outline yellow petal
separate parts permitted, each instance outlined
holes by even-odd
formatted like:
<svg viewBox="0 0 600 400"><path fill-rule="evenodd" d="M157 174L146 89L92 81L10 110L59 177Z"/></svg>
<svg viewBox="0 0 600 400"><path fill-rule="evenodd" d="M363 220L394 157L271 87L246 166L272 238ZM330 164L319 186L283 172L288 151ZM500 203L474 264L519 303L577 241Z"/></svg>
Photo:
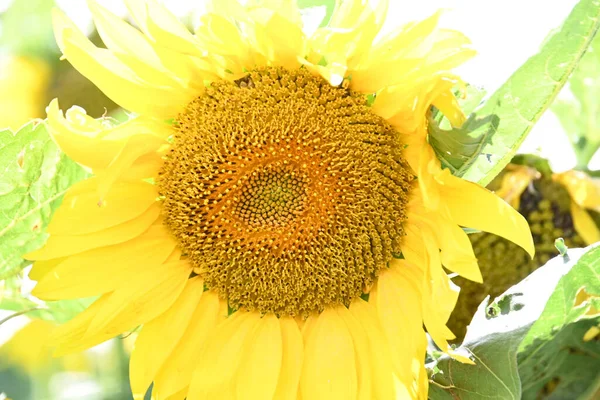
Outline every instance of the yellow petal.
<svg viewBox="0 0 600 400"><path fill-rule="evenodd" d="M600 180L592 178L583 172L571 170L560 174L554 174L552 178L565 186L573 200L581 207L594 210L600 213Z"/></svg>
<svg viewBox="0 0 600 400"><path fill-rule="evenodd" d="M220 314L224 302L219 300L218 295L213 291L206 291L202 296L192 316L188 327L169 357L163 365L157 375L154 382L153 394L157 400L163 400L180 391L190 384L193 372L197 366L203 349L207 339L214 331L217 325L223 318Z"/></svg>
<svg viewBox="0 0 600 400"><path fill-rule="evenodd" d="M351 0L347 1L336 1L336 6L328 27L318 28L309 41L312 50L322 56L328 57L332 56L351 67L358 63L363 55L367 53L383 24L388 6L388 0L379 0L374 8L369 4L359 0Z"/></svg>
<svg viewBox="0 0 600 400"><path fill-rule="evenodd" d="M298 392L303 360L303 342L301 333L295 320L289 317L282 317L280 321L282 341L282 362L276 390L273 399L284 400L295 400Z"/></svg>
<svg viewBox="0 0 600 400"><path fill-rule="evenodd" d="M145 212L151 205L155 203L158 195L156 187L151 184L142 182L136 183L128 183L120 182L111 186L110 190L102 197L97 193L98 183L97 178L89 178L72 186L66 194L61 205L55 213L48 227L48 234L65 235L77 235L95 232L115 226L131 220Z"/></svg>
<svg viewBox="0 0 600 400"><path fill-rule="evenodd" d="M41 279L32 292L36 296L43 299L52 300L93 296L108 292L124 285L128 285L136 276L143 275L146 269L161 264L177 245L163 226L154 226L142 235L130 241L119 244L91 250L67 258Z"/></svg>
<svg viewBox="0 0 600 400"><path fill-rule="evenodd" d="M59 107L58 100L54 98L47 108L47 112L49 132L63 152L76 162L91 168L105 168L118 153L123 145L122 141L113 140L109 141L96 139L98 133L110 128L101 124L90 118L83 109L75 106L70 108L67 112L65 117Z"/></svg>
<svg viewBox="0 0 600 400"><path fill-rule="evenodd" d="M268 314L261 318L259 323L252 334L252 338L247 342L243 351L243 360L239 367L239 371L235 384L236 386L237 398L241 399L245 398L254 399L272 399L276 389L281 368L282 358L282 336L278 318L273 314Z"/></svg>
<svg viewBox="0 0 600 400"><path fill-rule="evenodd" d="M359 323L345 306L340 306L335 308L335 310L346 325L354 344L355 360L357 368L357 400L372 400L373 378L372 374L373 368L369 354L370 352L367 334Z"/></svg>
<svg viewBox="0 0 600 400"><path fill-rule="evenodd" d="M173 13L154 0L147 1L147 11L145 24L148 33L156 42L162 46L184 54L201 56L204 55L195 38Z"/></svg>
<svg viewBox="0 0 600 400"><path fill-rule="evenodd" d="M300 384L302 399L344 400L357 398L357 372L353 340L344 322L334 309L326 309L316 318L316 322L311 328L304 331L305 355Z"/></svg>
<svg viewBox="0 0 600 400"><path fill-rule="evenodd" d="M279 65L289 69L298 68L299 64L298 58L304 56L305 52L305 44L304 35L300 25L288 20L275 11L270 17L264 26L256 25L253 30L256 35L263 34L263 40L256 40L257 45L261 42L265 43L261 52L265 57L271 61L271 65ZM280 33L285 31L285 36Z"/></svg>
<svg viewBox="0 0 600 400"><path fill-rule="evenodd" d="M533 241L526 219L500 198L477 184L452 176L448 170L444 170L435 178L441 183L440 191L452 219L458 224L462 226L477 229L495 234L513 242L523 248L532 256L535 251Z"/></svg>
<svg viewBox="0 0 600 400"><path fill-rule="evenodd" d="M114 335L126 331L155 318L169 308L182 293L192 269L190 264L186 261L177 261L171 263L159 265L152 267L147 266L145 273L137 279L125 286L119 288L113 292L105 304L91 322L86 333L86 338L96 335Z"/></svg>
<svg viewBox="0 0 600 400"><path fill-rule="evenodd" d="M458 128L467 120L461 108L455 95L450 89L439 94L437 98L433 101L433 105L449 120L452 126Z"/></svg>
<svg viewBox="0 0 600 400"><path fill-rule="evenodd" d="M151 205L143 214L131 220L115 226L99 231L81 235L51 235L43 248L28 254L27 257L36 260L48 260L80 253L89 250L121 243L135 238L140 235L149 228L152 223L157 220L160 212L160 207L157 203Z"/></svg>
<svg viewBox="0 0 600 400"><path fill-rule="evenodd" d="M525 190L534 179L538 179L541 175L536 169L523 165L509 164L503 177L500 188L496 191L496 195L502 198L514 208L518 210L520 206L520 197Z"/></svg>
<svg viewBox="0 0 600 400"><path fill-rule="evenodd" d="M387 342L382 332L380 323L377 316L377 311L373 305L359 298L352 303L349 308L350 312L360 324L367 334L367 341L369 349L367 354L370 359L370 363L372 370L372 398L382 400L394 398L394 390L392 377L393 371L389 348Z"/></svg>
<svg viewBox="0 0 600 400"><path fill-rule="evenodd" d="M132 70L124 64L109 50L98 48L92 44L62 12L54 8L53 13L54 30L57 42L66 59L81 73L93 82L109 97L124 108L142 115L148 115L166 119L176 116L197 94L192 90L188 91L180 87L169 87L153 85L152 82L145 82Z"/></svg>
<svg viewBox="0 0 600 400"><path fill-rule="evenodd" d="M472 246L467 234L458 226L452 221L441 217L435 221L431 221L438 229L438 233L437 237L439 245L442 264L449 270L458 274L470 280L481 283L483 280Z"/></svg>
<svg viewBox="0 0 600 400"><path fill-rule="evenodd" d="M63 257L59 258L42 261L36 261L33 266L29 273L29 278L36 281L40 280L53 269L67 258Z"/></svg>
<svg viewBox="0 0 600 400"><path fill-rule="evenodd" d="M173 305L163 314L143 326L136 339L135 346L130 358L130 384L134 398L143 399L145 393L165 361L169 356L185 332L204 290L204 283L198 276L188 280L182 293Z"/></svg>
<svg viewBox="0 0 600 400"><path fill-rule="evenodd" d="M600 232L596 224L589 214L586 210L579 206L573 201L571 201L571 206L570 208L574 226L577 232L582 238L587 245L599 242L600 240Z"/></svg>
<svg viewBox="0 0 600 400"><path fill-rule="evenodd" d="M397 260L397 267L381 271L376 285L371 293L384 334L390 346L390 353L395 372L403 381L412 380L411 361L418 342L424 334L422 327L423 316L421 307L422 303L422 296L418 287L411 281L399 274L395 270L406 267L404 260Z"/></svg>
<svg viewBox="0 0 600 400"><path fill-rule="evenodd" d="M92 303L86 310L78 314L66 323L57 327L52 334L52 341L56 346L54 353L55 356L60 356L72 352L78 351L77 347L72 345L75 343L79 346L80 342L77 342L85 333L91 321L106 302L110 295L111 294L105 294ZM94 345L95 344L91 344L90 347Z"/></svg>
<svg viewBox="0 0 600 400"><path fill-rule="evenodd" d="M252 333L259 324L261 318L259 312L250 312L238 311L233 314L220 326L213 332L206 345L198 362L197 368L193 374L188 395L188 400L212 399L220 397L227 398L222 394L236 389L233 380L240 365L246 345L249 341Z"/></svg>
<svg viewBox="0 0 600 400"><path fill-rule="evenodd" d="M190 269L186 269L185 274L168 273L166 279L152 284L147 279L128 290L117 291L100 297L103 301L101 305L90 318L86 320L84 329L76 334L71 334L68 342L64 342L61 347L62 352L69 352L82 351L128 331L158 316L172 305L183 289ZM149 286L142 288L143 283ZM165 265L165 269L170 266Z"/></svg>
<svg viewBox="0 0 600 400"><path fill-rule="evenodd" d="M171 71L167 70L148 40L143 34L117 16L98 4L96 0L88 0L88 5L93 16L96 28L105 45L125 64L131 69L136 71L141 78L158 86L167 86L176 87L181 86L178 82L176 77Z"/></svg>
<svg viewBox="0 0 600 400"><path fill-rule="evenodd" d="M109 191L111 187L117 180L128 172L136 161L146 155L154 154L161 146L166 146L166 142L160 138L155 136L143 135L137 135L128 139L119 153L103 171L95 171L98 182L98 192L102 197ZM162 163L159 157L155 157L155 161L158 168Z"/></svg>
<svg viewBox="0 0 600 400"><path fill-rule="evenodd" d="M592 326L586 332L583 337L583 341L586 342L588 342L592 340L597 336L600 334L600 327L598 326Z"/></svg>

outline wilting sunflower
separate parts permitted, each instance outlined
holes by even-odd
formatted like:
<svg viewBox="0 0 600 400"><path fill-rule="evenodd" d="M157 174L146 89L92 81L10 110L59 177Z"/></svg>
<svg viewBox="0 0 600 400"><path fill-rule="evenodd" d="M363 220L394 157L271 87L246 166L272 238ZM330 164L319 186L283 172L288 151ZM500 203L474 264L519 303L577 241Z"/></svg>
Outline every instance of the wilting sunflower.
<svg viewBox="0 0 600 400"><path fill-rule="evenodd" d="M450 318L449 325L452 331L460 337L464 336L466 329L479 305L488 294L493 298L501 294L526 277L532 272L560 253L555 246L555 238L563 238L567 247L583 247L600 241L600 231L598 227L600 220L600 182L579 171L569 171L561 173L553 173L547 161L531 155L516 157L513 164L509 164L496 180L490 184L490 189L497 189L496 194L503 198L522 214L528 221L535 245L535 255L533 259L523 250L509 241L484 233L470 235L483 277L483 284L468 281L462 278L456 278L454 282L462 288L457 305Z"/></svg>
<svg viewBox="0 0 600 400"><path fill-rule="evenodd" d="M424 326L441 350L450 351L447 341L454 337L445 324L458 297L441 265L470 279L482 280L471 245L460 225L492 232L516 242L533 254L533 243L525 220L500 198L476 184L458 179L442 168L427 140L427 115L433 105L457 126L464 120L451 89L462 82L448 71L474 55L462 33L437 28L438 14L376 38L386 16L387 2L371 7L360 1L340 1L328 26L306 35L295 2L276 0L242 6L234 1L214 1L193 35L173 15L154 1L127 2L139 31L91 1L96 27L109 49L96 48L63 14L55 13L56 38L65 58L117 103L138 115L118 127L89 117L78 107L62 113L56 100L48 107L48 123L54 139L71 158L92 169L94 176L71 187L49 226L50 239L44 248L30 255L36 262L31 276L39 281L34 293L46 300L100 296L87 310L62 327L56 336L59 353L85 348L142 325L131 359L131 383L135 398L142 398L152 381L156 399L284 399L425 398L428 392L424 364L426 341Z"/></svg>

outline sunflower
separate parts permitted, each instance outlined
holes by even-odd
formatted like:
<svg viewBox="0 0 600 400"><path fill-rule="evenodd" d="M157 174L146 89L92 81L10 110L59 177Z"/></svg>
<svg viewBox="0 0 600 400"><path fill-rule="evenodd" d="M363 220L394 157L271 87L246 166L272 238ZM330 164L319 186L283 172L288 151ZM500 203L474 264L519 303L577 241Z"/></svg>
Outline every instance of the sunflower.
<svg viewBox="0 0 600 400"><path fill-rule="evenodd" d="M129 365L133 396L141 399L152 382L156 399L283 399L426 398L428 384L423 360L427 343L424 326L440 349L450 352L448 340L455 337L445 325L459 293L441 267L480 282L478 264L463 226L492 232L517 243L533 254L533 245L526 221L503 200L478 185L459 179L442 168L427 140L427 115L434 106L456 126L465 120L451 89L462 82L449 71L475 54L461 33L436 27L439 14L379 36L387 8L385 0L373 8L358 0L339 2L328 26L306 34L295 2L274 0L241 5L234 1L213 1L193 35L156 1L127 1L139 31L90 1L97 29L109 49L96 48L60 11L54 14L56 38L65 58L117 103L137 116L117 127L104 120L94 120L77 106L63 114L56 99L47 109L50 132L65 153L94 172L92 177L71 187L48 227L49 237L46 246L28 256L36 261L31 276L38 282L33 294L47 300L100 296L87 310L60 328L55 335L59 353L86 348L142 325Z"/></svg>
<svg viewBox="0 0 600 400"><path fill-rule="evenodd" d="M460 278L455 278L455 283L462 288L457 305L450 318L449 327L459 337L463 337L470 322L478 306L488 294L493 298L498 296L559 254L555 246L555 238L563 238L567 247L583 247L600 241L600 231L598 227L600 220L600 181L592 178L583 172L573 170L560 173L553 173L547 161L531 155L516 157L490 186L498 196L502 197L527 219L535 244L535 258L530 258L524 251L508 241L485 233L477 233L470 236L483 276L483 285Z"/></svg>

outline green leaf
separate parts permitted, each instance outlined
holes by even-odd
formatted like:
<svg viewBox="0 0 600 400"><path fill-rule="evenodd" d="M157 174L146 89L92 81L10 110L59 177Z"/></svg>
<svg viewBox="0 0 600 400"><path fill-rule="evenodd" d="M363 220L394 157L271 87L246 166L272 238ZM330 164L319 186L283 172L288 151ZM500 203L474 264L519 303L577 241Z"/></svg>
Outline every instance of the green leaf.
<svg viewBox="0 0 600 400"><path fill-rule="evenodd" d="M599 342L595 341L583 342L582 338L589 329L600 321L584 320L566 326L558 331L552 340L542 340L534 355L530 357L525 365L519 361L519 373L522 380L522 399L527 400L543 399L550 397L558 399L576 398L588 389L596 379L600 378L600 349ZM519 354L520 359L525 354Z"/></svg>
<svg viewBox="0 0 600 400"><path fill-rule="evenodd" d="M519 373L519 351L525 338L528 338L532 329L537 323L560 288L563 277L587 250L583 249L569 249L565 256L556 257L518 284L512 287L490 304L488 298L480 305L468 329L464 342L456 351L462 354L469 355L476 365L463 364L445 355L426 366L431 371L437 371L431 375L430 399L479 399L483 398L506 399L522 399L521 381L528 383L521 379Z"/></svg>
<svg viewBox="0 0 600 400"><path fill-rule="evenodd" d="M586 169L589 162L600 146L600 98L598 94L600 90L600 36L596 36L588 50L581 60L577 68L570 78L568 87L573 96L572 100L560 98L550 107L561 123L574 149L577 159L577 168Z"/></svg>
<svg viewBox="0 0 600 400"><path fill-rule="evenodd" d="M583 342L583 335L593 325L600 323L598 304L600 300L600 247L596 247L582 256L572 268L560 281L549 299L543 312L520 344L518 358L519 372L524 382L523 399L537 399L543 388L551 383L554 388L553 397L560 393L567 393L574 398L583 393L595 380L600 378L600 341Z"/></svg>
<svg viewBox="0 0 600 400"><path fill-rule="evenodd" d="M22 255L39 248L46 240L45 229L54 211L60 203L67 189L76 182L84 178L87 174L82 168L64 155L48 135L45 122L35 121L24 126L14 135L9 131L0 131L0 280L18 271L23 267Z"/></svg>
<svg viewBox="0 0 600 400"><path fill-rule="evenodd" d="M452 173L485 186L505 167L536 122L551 103L564 84L586 50L600 25L600 2L596 0L580 0L566 19L561 27L544 42L539 53L530 58L494 93L476 110L470 115L467 121L460 129L444 130L431 124L430 137L436 151L444 166L450 169Z"/></svg>
<svg viewBox="0 0 600 400"><path fill-rule="evenodd" d="M327 25L330 20L334 10L336 2L335 0L297 0L298 7L300 8L302 12L315 12L322 8L324 9L324 16L320 23L319 27L323 27Z"/></svg>

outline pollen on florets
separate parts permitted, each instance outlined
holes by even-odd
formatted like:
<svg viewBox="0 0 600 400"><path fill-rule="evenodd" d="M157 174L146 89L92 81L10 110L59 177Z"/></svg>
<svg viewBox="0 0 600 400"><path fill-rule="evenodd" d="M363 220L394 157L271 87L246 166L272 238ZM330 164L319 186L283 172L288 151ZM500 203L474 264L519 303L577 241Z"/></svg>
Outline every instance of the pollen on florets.
<svg viewBox="0 0 600 400"><path fill-rule="evenodd" d="M342 87L336 87L302 69L293 71L268 67L249 72L244 78L234 82L216 81L177 118L174 144L166 160L158 182L164 201L165 222L208 287L217 291L233 307L287 315L307 315L333 304L348 304L372 284L378 273L400 249L409 191L412 186L413 175L402 155L401 135L384 120L371 112L365 97Z"/></svg>

